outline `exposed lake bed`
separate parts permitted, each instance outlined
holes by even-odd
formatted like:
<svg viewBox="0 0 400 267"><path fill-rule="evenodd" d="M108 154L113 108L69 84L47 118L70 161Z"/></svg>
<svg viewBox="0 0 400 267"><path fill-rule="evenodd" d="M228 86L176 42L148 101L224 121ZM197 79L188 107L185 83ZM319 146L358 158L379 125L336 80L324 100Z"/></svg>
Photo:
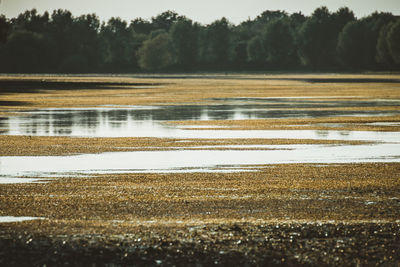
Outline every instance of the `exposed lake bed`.
<svg viewBox="0 0 400 267"><path fill-rule="evenodd" d="M10 107L2 108L0 162L0 178L16 179L14 183L0 185L0 216L20 216L39 217L45 219L14 223L0 223L3 247L12 242L15 249L30 250L33 257L44 253L40 244L68 241L66 253L47 257L62 260L100 249L110 251L121 241L136 247L131 252L126 245L121 246L121 258L107 257L104 262L124 264L135 261L142 264L206 263L212 260L228 263L237 256L247 262L251 261L296 264L360 264L398 263L400 230L400 183L399 86L397 82L338 83L328 74L329 83L322 83L280 79L276 77L261 79L219 78L201 79L142 79L112 78L114 84L119 79L118 88L100 88L85 90L66 88L52 91L51 84L39 93L3 94ZM34 183L17 183L18 179L45 179ZM136 85L121 84L123 79L136 81ZM90 240L97 240L86 248L81 245ZM340 243L344 251L332 249ZM376 234L365 235L363 231L371 231ZM158 84L147 87L142 84ZM319 235L305 234L311 231ZM76 78L65 78L72 82Z"/></svg>

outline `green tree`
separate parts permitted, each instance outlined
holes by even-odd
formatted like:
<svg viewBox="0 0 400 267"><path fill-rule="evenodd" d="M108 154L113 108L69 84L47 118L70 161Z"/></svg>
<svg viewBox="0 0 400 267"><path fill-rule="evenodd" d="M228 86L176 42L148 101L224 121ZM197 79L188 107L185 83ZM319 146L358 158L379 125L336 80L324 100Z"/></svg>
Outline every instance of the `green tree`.
<svg viewBox="0 0 400 267"><path fill-rule="evenodd" d="M278 10L274 11L267 10L263 12L256 18L256 21L259 21L264 23L265 24L266 24L275 20L277 20L285 18L289 15L284 11L282 11Z"/></svg>
<svg viewBox="0 0 400 267"><path fill-rule="evenodd" d="M45 67L43 65L43 59L46 55L46 50L47 48L42 35L35 33L23 30L19 30L12 33L9 37L7 42L4 46L1 52L0 57L2 64L1 68L6 68L1 71L16 72L20 72L24 73L29 72L40 72L45 70Z"/></svg>
<svg viewBox="0 0 400 267"><path fill-rule="evenodd" d="M138 51L139 64L142 69L151 71L162 70L169 66L173 64L173 59L171 51L171 45L168 34L160 34L153 38L145 41Z"/></svg>
<svg viewBox="0 0 400 267"><path fill-rule="evenodd" d="M398 19L395 23L394 22L388 32L387 37L388 49L389 47L390 54L392 58L395 63L400 64L400 19Z"/></svg>
<svg viewBox="0 0 400 267"><path fill-rule="evenodd" d="M251 32L253 36L249 38L249 40L256 35L261 34L262 34L265 29L265 26L269 23L275 20L286 18L289 16L286 12L278 10L274 11L267 10L263 12L252 21L246 21L247 27Z"/></svg>
<svg viewBox="0 0 400 267"><path fill-rule="evenodd" d="M363 44L364 58L365 56L364 62L364 66L361 68L367 68L372 69L378 67L377 63L379 63L378 58L379 58L378 53L378 42L380 34L383 29L384 32L384 27L394 21L394 17L392 14L383 12L379 13L376 12L362 20L364 23L364 39L365 43Z"/></svg>
<svg viewBox="0 0 400 267"><path fill-rule="evenodd" d="M329 11L326 7L322 7L315 10L311 17L306 20L300 30L299 35L299 52L302 63L306 66L310 66L316 68L324 67L331 63L332 54L331 50L329 46L330 18L331 15Z"/></svg>
<svg viewBox="0 0 400 267"><path fill-rule="evenodd" d="M354 15L348 8L341 8L336 12L331 14L326 7L322 7L315 10L311 17L304 22L299 32L298 39L300 59L304 65L309 66L315 69L326 68L331 68L336 66L338 62L337 59L337 45L339 33L341 32L343 27L349 22L355 20Z"/></svg>
<svg viewBox="0 0 400 267"><path fill-rule="evenodd" d="M83 15L75 19L74 20L72 33L74 34L70 37L76 42L75 52L67 58L71 61L71 59L76 58L76 64L74 64L75 72L88 72L92 71L97 68L100 63L101 56L100 53L100 47L98 37L98 33L100 29L100 22L98 18L95 14L90 14L86 15Z"/></svg>
<svg viewBox="0 0 400 267"><path fill-rule="evenodd" d="M291 28L294 29L295 32L299 31L299 30L304 22L306 21L306 17L300 12L296 13L294 13L290 15L289 20Z"/></svg>
<svg viewBox="0 0 400 267"><path fill-rule="evenodd" d="M388 40L388 33L391 28L393 25L393 23L389 23L381 28L378 39L377 44L377 48L376 61L380 64L385 67L389 67L390 69L394 63L391 53L389 49Z"/></svg>
<svg viewBox="0 0 400 267"><path fill-rule="evenodd" d="M223 18L203 27L172 11L162 13L148 21L138 18L129 23L119 18L113 18L106 22L101 23L95 14L91 14L75 17L67 10L54 10L50 15L46 12L40 14L34 9L23 12L14 18L8 19L0 14L0 70L10 72L14 71L29 72L92 72L96 71L113 72L130 72L142 69L151 70L190 70L201 69L205 70L262 69L273 69L302 68L320 70L342 67L342 69L392 69L399 65L399 21L390 13L374 13L359 20L355 19L353 12L347 8L341 8L332 14L325 6L315 10L311 16L306 17L300 13L288 14L283 11L265 11L253 20L249 19L236 26Z"/></svg>
<svg viewBox="0 0 400 267"><path fill-rule="evenodd" d="M377 67L377 60L379 57L377 54L378 41L381 30L384 26L390 23L394 18L392 14L388 13L378 13L376 12L371 15L360 20L351 22L347 24L339 35L337 50L344 67L345 66L360 69L373 69Z"/></svg>
<svg viewBox="0 0 400 267"><path fill-rule="evenodd" d="M337 40L337 36L346 24L352 21L355 21L356 19L354 13L350 9L346 7L341 7L343 8L339 8L338 11L332 14L333 25L333 29L336 36L336 42Z"/></svg>
<svg viewBox="0 0 400 267"><path fill-rule="evenodd" d="M136 32L134 33L142 34L148 35L153 29L153 24L148 21L141 18L138 18L132 21L131 22L130 27Z"/></svg>
<svg viewBox="0 0 400 267"><path fill-rule="evenodd" d="M180 18L178 14L176 12L170 11L169 10L167 11L162 13L151 19L152 23L153 30L158 29L162 29L168 32L173 24Z"/></svg>
<svg viewBox="0 0 400 267"><path fill-rule="evenodd" d="M40 72L54 71L55 61L55 46L53 46L52 38L49 33L50 18L48 12L45 12L39 15L36 9L31 9L19 14L16 18L12 18L9 22L7 31L9 35L16 33L13 37L13 43L21 48L21 44L17 44L20 39L32 39L32 47L26 47L26 51L40 51L41 55L41 65L30 71ZM17 69L23 69L26 73L28 66L34 66L25 61L25 67L17 67ZM16 49L11 49L8 44L4 49L12 51ZM21 56L15 54L13 55L21 60L22 56ZM11 66L15 65L15 62L9 62L8 65ZM30 45L27 42L25 46ZM26 52L22 52L23 55Z"/></svg>
<svg viewBox="0 0 400 267"><path fill-rule="evenodd" d="M23 30L37 33L41 34L45 32L50 22L50 18L48 12L43 13L43 15L38 14L37 10L35 9L31 9L33 10L28 10L23 13L19 15L14 19L13 20L13 24L17 31L18 30Z"/></svg>
<svg viewBox="0 0 400 267"><path fill-rule="evenodd" d="M198 45L198 34L197 25L193 24L191 20L186 19L182 19L173 24L170 30L170 36L174 53L175 63L180 67L186 69L194 67L197 63Z"/></svg>
<svg viewBox="0 0 400 267"><path fill-rule="evenodd" d="M149 35L148 36L149 39L152 39L158 36L159 35L163 34L167 34L167 32L163 29L158 29L151 31Z"/></svg>
<svg viewBox="0 0 400 267"><path fill-rule="evenodd" d="M248 52L247 50L248 46L248 42L258 33L254 31L254 22L249 19L242 23L237 26L232 27L231 36L231 43L232 49L230 62L232 62L232 67L236 69L244 70L249 67Z"/></svg>
<svg viewBox="0 0 400 267"><path fill-rule="evenodd" d="M80 40L75 40L73 32L73 28L74 20L72 13L66 10L59 9L52 12L51 19L46 36L48 36L50 40L48 41L52 44L51 48L52 56L50 60L51 61L50 65L52 65L55 71L63 72L62 68L64 60L75 53L76 46L76 42Z"/></svg>
<svg viewBox="0 0 400 267"><path fill-rule="evenodd" d="M247 42L245 41L235 41L237 42L233 42L232 47L231 57L230 61L232 65L232 68L242 70L246 70L248 61L247 58Z"/></svg>
<svg viewBox="0 0 400 267"><path fill-rule="evenodd" d="M268 63L273 66L280 68L289 66L291 63L296 61L295 57L294 44L294 39L291 30L289 22L287 19L278 19L268 23L262 36L263 40L263 46L265 50Z"/></svg>
<svg viewBox="0 0 400 267"><path fill-rule="evenodd" d="M7 38L8 35L10 30L10 26L5 16L4 15L0 15L0 44L6 42Z"/></svg>
<svg viewBox="0 0 400 267"><path fill-rule="evenodd" d="M255 36L248 42L247 47L247 54L248 60L253 66L260 67L265 64L266 58L266 54L263 46L262 41L260 36Z"/></svg>
<svg viewBox="0 0 400 267"><path fill-rule="evenodd" d="M136 70L138 68L138 64L136 56L137 49L141 46L143 39L142 35L137 35L127 24L127 23L119 18L111 18L107 23L102 25L100 33L102 61L105 65L104 67L106 71L116 72L120 72Z"/></svg>
<svg viewBox="0 0 400 267"><path fill-rule="evenodd" d="M201 37L201 50L200 52L202 61L209 67L220 69L228 67L231 51L231 30L232 26L226 18L223 18L214 22L205 28Z"/></svg>
<svg viewBox="0 0 400 267"><path fill-rule="evenodd" d="M360 68L367 65L367 59L365 56L367 52L364 42L366 41L365 34L366 29L365 22L361 21L355 21L347 24L343 29L339 36L337 48L340 58L342 62L345 67L356 68Z"/></svg>

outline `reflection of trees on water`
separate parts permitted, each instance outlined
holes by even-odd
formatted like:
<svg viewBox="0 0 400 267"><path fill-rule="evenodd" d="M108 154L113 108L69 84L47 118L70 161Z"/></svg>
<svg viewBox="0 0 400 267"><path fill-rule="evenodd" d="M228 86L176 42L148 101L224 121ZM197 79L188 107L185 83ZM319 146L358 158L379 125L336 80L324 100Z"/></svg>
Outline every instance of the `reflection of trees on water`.
<svg viewBox="0 0 400 267"><path fill-rule="evenodd" d="M106 112L102 112L102 116L108 124L113 128L118 128L122 127L124 123L128 120L128 111L124 109L123 110L115 109L116 110L111 110Z"/></svg>
<svg viewBox="0 0 400 267"><path fill-rule="evenodd" d="M200 119L204 108L197 106L167 106L169 107L142 109L100 109L55 111L49 110L13 118L14 124L18 126L18 131L24 134L31 135L43 134L48 135L67 135L72 133L74 129L83 129L86 131L95 132L97 127L101 124L116 129L120 128L130 121L154 121L177 120L195 120ZM3 123L5 129L10 129L10 125Z"/></svg>
<svg viewBox="0 0 400 267"><path fill-rule="evenodd" d="M0 134L2 133L7 134L9 131L9 127L8 118L6 118L0 117Z"/></svg>
<svg viewBox="0 0 400 267"><path fill-rule="evenodd" d="M330 132L331 131L325 130L317 130L316 133L318 137L325 138L329 136ZM352 133L349 131L339 131L339 135L342 136L346 137L350 135Z"/></svg>
<svg viewBox="0 0 400 267"><path fill-rule="evenodd" d="M104 108L81 110L47 110L35 112L27 115L10 118L14 122L5 124L4 120L0 120L0 127L6 129L14 126L21 133L29 135L69 135L74 131L95 133L101 127L108 127L116 130L127 125L127 123L134 121L157 121L180 120L223 120L236 119L301 118L306 118L367 115L383 115L387 113L394 113L394 111L374 111L362 110L358 111L348 110L318 110L296 109L273 109L265 108L265 105L233 105L186 105L166 106L131 108L120 108L112 109ZM325 136L326 133L320 131L320 135ZM340 133L345 136L348 133Z"/></svg>
<svg viewBox="0 0 400 267"><path fill-rule="evenodd" d="M132 110L130 114L134 120L139 120L142 118L149 118L152 120L166 121L167 120L199 120L203 111L203 106L166 106L164 107L160 107L156 109L146 110Z"/></svg>
<svg viewBox="0 0 400 267"><path fill-rule="evenodd" d="M224 120L233 119L235 114L235 112L239 112L238 107L234 108L236 107L229 105L219 105L217 106L203 106L204 112L208 118L208 119L213 120Z"/></svg>
<svg viewBox="0 0 400 267"><path fill-rule="evenodd" d="M316 133L318 137L324 137L324 138L328 136L329 135L329 131L323 130L317 130Z"/></svg>
<svg viewBox="0 0 400 267"><path fill-rule="evenodd" d="M79 113L79 116L78 121L79 119L78 125L82 125L86 127L87 128L91 128L89 129L96 127L99 123L99 112L94 110L84 110L86 111L82 111L80 115ZM74 124L73 122L72 125Z"/></svg>
<svg viewBox="0 0 400 267"><path fill-rule="evenodd" d="M42 134L49 135L63 135L71 133L71 128L73 125L73 115L69 113L43 113L39 114L34 114L30 116L22 116L21 118L17 118L19 130L21 132L28 135L38 135Z"/></svg>

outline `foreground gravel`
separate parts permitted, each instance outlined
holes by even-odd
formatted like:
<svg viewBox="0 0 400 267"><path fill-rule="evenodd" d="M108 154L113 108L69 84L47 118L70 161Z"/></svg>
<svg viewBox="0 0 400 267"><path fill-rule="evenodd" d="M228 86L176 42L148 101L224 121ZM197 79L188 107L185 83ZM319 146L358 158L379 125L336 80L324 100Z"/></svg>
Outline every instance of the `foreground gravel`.
<svg viewBox="0 0 400 267"><path fill-rule="evenodd" d="M206 225L172 228L147 228L139 229L135 232L121 235L71 235L47 236L24 234L15 235L5 232L1 233L0 242L0 266L51 266L55 265L74 266L185 266L209 266L213 265L246 266L300 266L397 266L400 262L400 224L395 223L339 224L313 224L269 224L265 225L243 224Z"/></svg>

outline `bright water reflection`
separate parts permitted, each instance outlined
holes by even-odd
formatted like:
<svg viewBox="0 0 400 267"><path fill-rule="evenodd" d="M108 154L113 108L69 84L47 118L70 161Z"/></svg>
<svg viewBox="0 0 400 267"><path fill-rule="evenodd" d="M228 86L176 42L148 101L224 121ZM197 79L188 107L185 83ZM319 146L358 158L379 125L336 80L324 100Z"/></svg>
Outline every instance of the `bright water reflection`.
<svg viewBox="0 0 400 267"><path fill-rule="evenodd" d="M38 217L33 217L23 216L19 217L13 216L0 216L0 223L4 223L19 222L27 221L32 220L37 220L42 219L44 218Z"/></svg>
<svg viewBox="0 0 400 267"><path fill-rule="evenodd" d="M26 181L31 177L58 177L66 175L101 173L120 173L223 172L256 171L255 166L262 164L309 163L323 164L330 163L379 162L400 162L400 134L395 132L352 131L276 130L193 130L182 127L167 126L161 122L172 120L209 120L304 117L345 116L380 116L396 114L396 111L336 110L309 110L313 107L338 107L369 106L388 106L397 105L397 101L354 101L346 100L340 101L292 99L239 99L224 99L222 105L156 106L146 106L104 107L84 109L48 109L25 112L20 115L0 119L0 130L2 134L17 135L107 137L153 137L187 139L205 138L210 139L233 138L300 139L342 140L356 140L376 142L372 145L299 145L275 146L251 146L240 146L241 150L233 150L235 147L225 147L226 150L206 150L174 149L166 151L142 151L46 157L0 157L0 181L7 182L11 179L20 178L14 182ZM260 102L255 105L249 102Z"/></svg>
<svg viewBox="0 0 400 267"><path fill-rule="evenodd" d="M0 130L2 134L15 135L62 136L114 137L140 137L145 136L168 137L176 134L176 128L167 126L161 122L173 120L227 120L285 118L307 118L341 116L384 116L400 114L398 111L338 110L312 110L308 108L323 107L352 107L357 103L363 106L382 106L397 105L396 101L315 101L295 99L268 99L268 103L251 104L192 105L156 106L129 106L115 108L105 107L78 109L47 109L24 112L17 116L10 116L0 120Z"/></svg>
<svg viewBox="0 0 400 267"><path fill-rule="evenodd" d="M300 163L350 163L373 162L400 162L400 142L390 144L360 145L301 145L269 146L277 150L189 150L149 151L119 152L96 154L89 154L69 156L15 157L0 157L0 171L1 175L18 176L26 176L49 175L54 176L67 173L127 173L178 172L198 172L209 171L219 166L224 166L224 172L234 172L242 169L238 166L245 165Z"/></svg>
<svg viewBox="0 0 400 267"><path fill-rule="evenodd" d="M38 178L24 178L8 177L4 177L0 175L0 184L13 184L30 183L44 183L44 181L42 179ZM1 164L1 159L0 162ZM0 170L1 172L1 168Z"/></svg>

